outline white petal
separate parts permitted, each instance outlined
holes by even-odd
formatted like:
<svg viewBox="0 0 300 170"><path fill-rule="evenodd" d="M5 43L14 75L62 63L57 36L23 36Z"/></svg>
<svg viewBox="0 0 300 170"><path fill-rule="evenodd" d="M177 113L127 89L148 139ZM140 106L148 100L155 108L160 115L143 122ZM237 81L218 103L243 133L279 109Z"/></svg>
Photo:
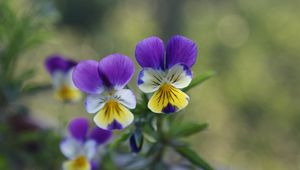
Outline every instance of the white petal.
<svg viewBox="0 0 300 170"><path fill-rule="evenodd" d="M72 78L73 70L75 69L72 69L68 71L67 74L65 74L64 80L65 84L73 88L77 88L76 89L78 88L74 85Z"/></svg>
<svg viewBox="0 0 300 170"><path fill-rule="evenodd" d="M127 89L121 89L116 91L113 97L118 101L125 106L130 109L134 109L136 106L136 99L134 94L131 90Z"/></svg>
<svg viewBox="0 0 300 170"><path fill-rule="evenodd" d="M82 155L83 155L89 160L93 159L96 153L97 149L97 145L96 141L92 140L89 140L85 142L82 150Z"/></svg>
<svg viewBox="0 0 300 170"><path fill-rule="evenodd" d="M55 71L52 75L52 82L55 89L57 89L61 87L63 84L64 86L65 74L65 73L61 71Z"/></svg>
<svg viewBox="0 0 300 170"><path fill-rule="evenodd" d="M99 94L92 94L94 95L89 95L86 97L85 104L86 111L89 113L93 113L91 114L98 112L104 105L107 100L107 97L103 95Z"/></svg>
<svg viewBox="0 0 300 170"><path fill-rule="evenodd" d="M68 138L64 140L60 143L60 149L61 151L67 158L72 159L76 157L80 153L82 145L80 142L72 138Z"/></svg>
<svg viewBox="0 0 300 170"><path fill-rule="evenodd" d="M177 88L180 89L187 87L190 83L192 79L192 73L190 69L186 66L181 64L178 64L174 66L169 70L168 69L167 79L169 83L170 83Z"/></svg>
<svg viewBox="0 0 300 170"><path fill-rule="evenodd" d="M165 72L160 70L155 70L151 68L145 68L139 73L138 78L138 86L140 89L142 91L146 93L151 93L157 90L158 90L159 86L161 85L163 81L165 76Z"/></svg>

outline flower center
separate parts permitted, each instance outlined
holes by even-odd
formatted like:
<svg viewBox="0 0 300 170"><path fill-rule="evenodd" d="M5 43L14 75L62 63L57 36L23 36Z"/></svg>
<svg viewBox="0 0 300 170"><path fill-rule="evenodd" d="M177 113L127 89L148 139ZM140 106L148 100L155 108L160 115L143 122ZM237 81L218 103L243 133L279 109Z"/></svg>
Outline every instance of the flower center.
<svg viewBox="0 0 300 170"><path fill-rule="evenodd" d="M160 89L163 93L171 91L173 88L173 86L167 83L165 83L160 87L159 91Z"/></svg>
<svg viewBox="0 0 300 170"><path fill-rule="evenodd" d="M118 102L112 99L109 99L103 108L106 120L109 121L107 120L112 120L114 116L114 114L118 114L118 116L121 112L121 110Z"/></svg>
<svg viewBox="0 0 300 170"><path fill-rule="evenodd" d="M106 99L107 103L109 102L113 102L114 100L113 101L114 97L114 96L116 92L116 90L112 89L110 89L105 91L100 95L105 96L105 101Z"/></svg>
<svg viewBox="0 0 300 170"><path fill-rule="evenodd" d="M79 156L74 159L70 161L65 162L63 166L64 168L62 169L71 170L90 170L91 168L91 166L88 160L83 156Z"/></svg>
<svg viewBox="0 0 300 170"><path fill-rule="evenodd" d="M76 89L70 87L66 85L64 85L59 89L58 90L56 94L59 99L65 101L76 100L80 98L80 92Z"/></svg>
<svg viewBox="0 0 300 170"><path fill-rule="evenodd" d="M117 108L118 106L118 102L117 102L114 100L110 99L106 104L108 108Z"/></svg>
<svg viewBox="0 0 300 170"><path fill-rule="evenodd" d="M82 167L86 166L86 165L88 162L84 156L81 156L77 157L74 161L74 166L77 167Z"/></svg>

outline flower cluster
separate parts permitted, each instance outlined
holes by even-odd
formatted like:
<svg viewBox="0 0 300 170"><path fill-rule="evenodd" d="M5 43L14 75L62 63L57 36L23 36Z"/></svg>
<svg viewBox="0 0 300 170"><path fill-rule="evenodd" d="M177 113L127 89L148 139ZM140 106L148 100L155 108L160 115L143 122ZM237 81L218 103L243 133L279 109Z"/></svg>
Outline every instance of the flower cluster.
<svg viewBox="0 0 300 170"><path fill-rule="evenodd" d="M171 38L166 47L166 53L163 41L157 37L150 37L143 40L137 44L135 54L137 61L143 69L139 72L137 84L140 90L146 93L154 93L150 99L148 105L149 109L155 113L172 113L181 110L187 106L189 99L188 95L179 90L188 86L192 79L191 67L196 62L197 49L196 44L192 41L182 36L177 35ZM75 86L84 92L89 94L85 101L85 106L88 113L96 114L94 121L98 127L109 130L122 129L131 124L134 118L133 115L127 108L134 109L136 105L136 98L132 91L124 88L131 78L134 73L134 64L128 57L120 54L111 54L98 62L93 60L89 60L81 61L75 68L73 75L73 79Z"/></svg>
<svg viewBox="0 0 300 170"><path fill-rule="evenodd" d="M129 143L132 152L137 153L141 151L145 139L153 144L150 149L149 154L154 149L155 154L147 160L150 166L156 169L160 162L153 162L162 158L164 148L171 146L181 155L187 158L196 154L178 140L179 137L186 136L200 131L206 128L207 124L199 125L200 124L178 125L175 119L170 118L167 120L170 127L163 130L164 124L159 114L150 114L157 113L169 114L180 111L188 105L189 101L189 96L184 92L192 82L192 66L195 64L197 55L197 45L191 40L183 36L175 35L168 42L165 46L163 41L159 37L151 36L137 43L135 50L135 57L138 64L142 67L137 76L137 86L143 93L141 102L137 103L136 96L127 86L135 72L133 61L127 56L120 54L112 54L105 57L99 61L91 60L84 60L77 63L58 56L52 56L46 60L46 67L52 77L57 96L64 101L71 101L80 97L79 90L87 94L84 104L86 111L91 114L95 114L93 120L97 127L90 133L88 133L88 121L83 118L74 119L69 126L70 136L63 140L61 144L61 151L70 160L64 163L64 169L69 170L88 170L99 163L95 163L96 151L99 145L108 140L112 134L112 130L120 130L126 128L133 122L135 127L126 132L125 137L115 141L110 148L113 147L123 140L129 139ZM209 165L197 160L194 158L190 158L191 162L198 164L201 168L206 167L210 168ZM193 80L192 87L196 84Z"/></svg>
<svg viewBox="0 0 300 170"><path fill-rule="evenodd" d="M112 134L111 131L107 131L97 127L90 129L89 128L88 120L85 118L75 118L70 122L68 127L69 135L61 141L60 148L62 152L69 160L63 164L63 170L84 170L97 169L99 163L97 157L97 150L100 145L105 143L110 139Z"/></svg>

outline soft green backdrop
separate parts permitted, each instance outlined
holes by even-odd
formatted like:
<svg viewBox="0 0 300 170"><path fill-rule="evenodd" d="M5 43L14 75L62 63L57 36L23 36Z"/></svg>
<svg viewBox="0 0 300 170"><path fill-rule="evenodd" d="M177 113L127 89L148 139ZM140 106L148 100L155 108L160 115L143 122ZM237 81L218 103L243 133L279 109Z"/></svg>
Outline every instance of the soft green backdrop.
<svg viewBox="0 0 300 170"><path fill-rule="evenodd" d="M38 73L30 82L39 83L45 83L50 82L50 78L43 67L43 61L49 54L58 53L78 60L89 59L99 59L111 53L119 52L134 58L134 50L136 43L142 39L152 35L159 35L166 41L172 34L183 34L198 43L199 53L197 61L193 69L195 75L210 69L216 70L218 74L213 78L190 92L191 100L185 114L186 119L210 123L209 131L187 140L192 141L195 149L210 162L217 167L230 169L255 170L287 170L300 169L300 104L300 66L300 32L300 19L299 1L289 0L284 1L276 0L230 0L226 1L212 0L143 0L131 0L107 1L93 0L89 3L97 3L89 6L88 1L74 0L72 5L63 5L71 2L68 0L54 1L22 0L15 0L12 4L19 13L35 8L40 9L36 17L40 17L47 23L45 27L46 40L38 47L23 54L17 69L21 72L23 68L32 67L38 69ZM32 109L36 119L45 122L45 126L58 126L58 119L62 117L66 120L77 115L88 116L82 104L67 105L62 110L62 104L55 100L51 90L21 99ZM134 79L130 84L138 93ZM75 21L67 18L84 18Z"/></svg>

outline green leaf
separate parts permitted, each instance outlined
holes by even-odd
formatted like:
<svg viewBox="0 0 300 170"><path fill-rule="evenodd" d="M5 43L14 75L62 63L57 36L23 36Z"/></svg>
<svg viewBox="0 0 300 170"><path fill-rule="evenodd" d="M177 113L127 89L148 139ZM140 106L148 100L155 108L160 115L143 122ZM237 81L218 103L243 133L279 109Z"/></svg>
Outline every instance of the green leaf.
<svg viewBox="0 0 300 170"><path fill-rule="evenodd" d="M32 84L28 84L27 86L26 84L22 90L22 93L25 95L30 95L38 93L42 91L48 90L52 88L52 85L50 84L37 84L39 85Z"/></svg>
<svg viewBox="0 0 300 170"><path fill-rule="evenodd" d="M153 153L156 153L161 149L159 144L158 143L154 143L154 144L149 145L149 148L145 155L145 157L149 157L152 156Z"/></svg>
<svg viewBox="0 0 300 170"><path fill-rule="evenodd" d="M207 123L200 124L196 123L183 123L185 124L180 124L176 127L172 128L171 135L175 137L185 137L190 136L194 134L198 133L206 129L207 129L208 125Z"/></svg>
<svg viewBox="0 0 300 170"><path fill-rule="evenodd" d="M154 136L151 135L145 132L143 132L143 135L146 140L152 143L156 143L157 141Z"/></svg>
<svg viewBox="0 0 300 170"><path fill-rule="evenodd" d="M128 132L122 132L124 133L120 134L120 137L116 139L109 145L109 149L112 150L119 146L122 142L126 141L130 136L131 135L130 131L126 131Z"/></svg>
<svg viewBox="0 0 300 170"><path fill-rule="evenodd" d="M195 76L189 86L183 89L184 92L185 90L185 92L202 83L215 75L216 75L216 72L212 70L205 72L199 75Z"/></svg>
<svg viewBox="0 0 300 170"><path fill-rule="evenodd" d="M113 155L109 152L105 154L102 158L101 167L100 169L104 169L115 170L119 169L116 165L114 161L113 160Z"/></svg>
<svg viewBox="0 0 300 170"><path fill-rule="evenodd" d="M149 98L148 100L148 98L147 94L143 93L142 92L140 99L139 99L135 109L132 110L132 112L136 115L141 115L146 114L150 111L147 106Z"/></svg>
<svg viewBox="0 0 300 170"><path fill-rule="evenodd" d="M205 161L195 152L189 148L187 147L175 147L175 149L180 155L184 157L188 160L193 164L203 169L204 170L215 170Z"/></svg>
<svg viewBox="0 0 300 170"><path fill-rule="evenodd" d="M31 68L30 69L24 70L23 73L22 73L14 80L17 81L19 82L17 83L24 83L24 81L26 81L33 77L34 76L36 72L35 73L35 69Z"/></svg>
<svg viewBox="0 0 300 170"><path fill-rule="evenodd" d="M153 169L154 170L163 170L168 169L167 165L162 161L156 161L158 162L154 162Z"/></svg>

